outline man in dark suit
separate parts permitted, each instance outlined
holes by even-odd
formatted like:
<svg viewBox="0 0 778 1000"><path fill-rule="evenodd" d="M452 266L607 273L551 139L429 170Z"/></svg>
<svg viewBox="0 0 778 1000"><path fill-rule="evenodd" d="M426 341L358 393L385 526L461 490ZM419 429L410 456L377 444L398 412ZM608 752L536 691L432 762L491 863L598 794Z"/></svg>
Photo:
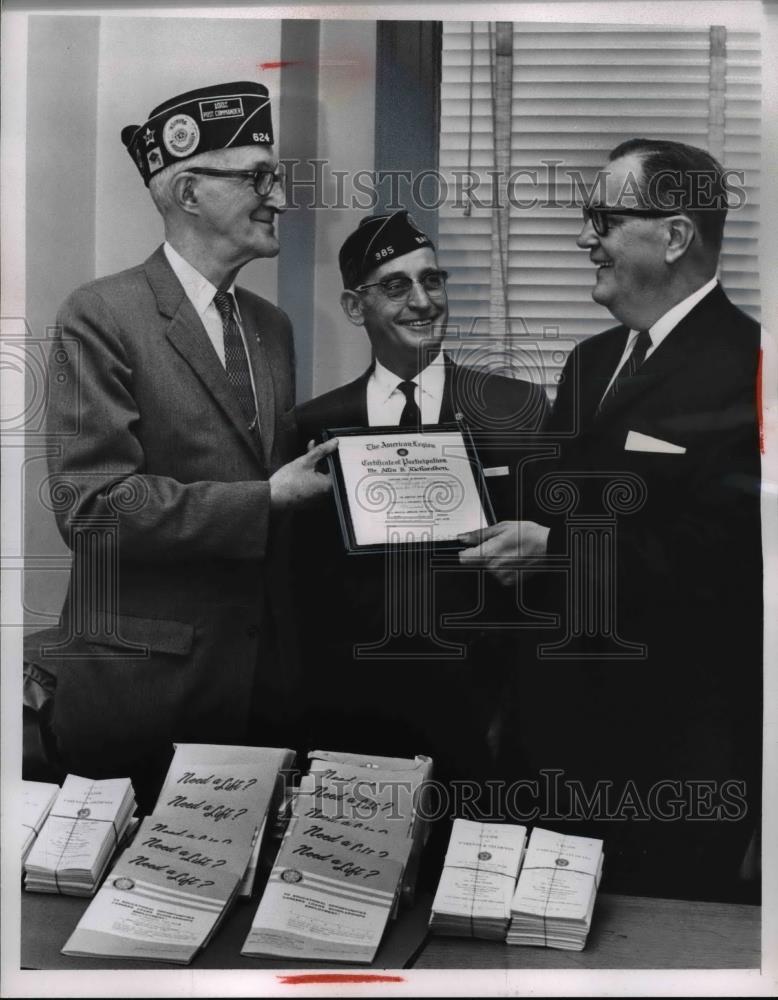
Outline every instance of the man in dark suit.
<svg viewBox="0 0 778 1000"><path fill-rule="evenodd" d="M547 553L569 560L565 594L546 589L547 607L559 612L564 635L534 635L540 656L522 674L512 723L514 760L522 760L522 777L537 778L542 769L563 771L552 783L540 775L538 803L549 825L567 820L572 831L605 837L605 884L624 891L725 898L738 894L738 871L751 835L758 830L760 793L762 604L759 434L756 403L760 326L731 303L715 278L728 202L723 168L706 152L680 143L638 139L616 147L601 177L578 239L598 271L592 297L611 311L621 324L580 344L568 359L547 431L559 442L559 457L550 479L536 483L541 500L566 496L567 518L550 514L543 523L504 523L469 537L464 563L487 564L504 583ZM590 531L579 549L581 523Z"/></svg>
<svg viewBox="0 0 778 1000"><path fill-rule="evenodd" d="M294 703L286 686L294 676L286 577L285 536L288 510L329 490L329 479L314 468L331 444L295 460L293 343L289 319L276 306L233 284L240 268L251 259L275 256L280 250L274 222L283 208L266 87L238 82L191 91L156 107L144 125L126 127L121 136L164 219L166 242L144 264L77 289L61 308L53 351L48 430L51 447L51 498L61 532L74 553L72 579L63 610L60 642L43 651L58 673L52 725L64 768L93 778L131 774L143 807L152 806L175 741L278 745L290 737L280 724Z"/></svg>
<svg viewBox="0 0 778 1000"><path fill-rule="evenodd" d="M301 544L301 557L309 569L301 568L299 588L302 618L308 638L306 662L311 742L345 742L356 751L409 755L420 752L434 756L438 777L467 779L487 776L493 763L489 743L503 667L488 629L458 627L445 617L476 611L482 600L479 573L431 566L423 551L412 556L346 555L332 504L327 525ZM373 363L358 379L298 407L301 450L325 428L398 425L415 429L462 420L471 429L493 505L501 517L515 515L516 469L524 446L546 416L545 392L528 382L458 364L441 352L447 321L446 274L439 269L433 243L404 211L366 219L345 242L338 256L344 285L341 302L347 321L365 330L372 346Z"/></svg>

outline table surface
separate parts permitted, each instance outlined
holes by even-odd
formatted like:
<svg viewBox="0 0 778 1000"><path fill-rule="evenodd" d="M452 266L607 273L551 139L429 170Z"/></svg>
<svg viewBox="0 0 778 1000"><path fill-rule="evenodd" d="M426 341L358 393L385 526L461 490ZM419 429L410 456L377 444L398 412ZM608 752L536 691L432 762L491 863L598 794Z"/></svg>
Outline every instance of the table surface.
<svg viewBox="0 0 778 1000"><path fill-rule="evenodd" d="M463 969L568 969L646 969L735 969L760 967L760 907L744 905L686 901L601 894L597 901L588 942L583 952L506 945L499 942L425 935L431 900L428 895L421 895L415 907L390 925L372 968ZM60 951L90 900L22 892L21 968L33 969L169 969L175 967L167 964L63 956ZM346 968L342 966L243 957L239 954L257 907L257 899L237 903L207 948L194 959L190 968L213 969Z"/></svg>
<svg viewBox="0 0 778 1000"><path fill-rule="evenodd" d="M760 967L761 908L757 906L600 894L596 902L591 929L585 949L579 952L534 947L512 946L502 943L430 936L413 967L420 969L746 969Z"/></svg>

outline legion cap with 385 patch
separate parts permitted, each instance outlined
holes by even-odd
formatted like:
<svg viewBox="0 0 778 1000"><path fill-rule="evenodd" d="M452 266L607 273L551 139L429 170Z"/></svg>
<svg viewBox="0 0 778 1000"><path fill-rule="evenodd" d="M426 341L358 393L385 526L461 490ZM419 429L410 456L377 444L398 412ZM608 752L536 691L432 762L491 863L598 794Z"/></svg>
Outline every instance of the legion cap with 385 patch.
<svg viewBox="0 0 778 1000"><path fill-rule="evenodd" d="M200 88L171 99L153 109L144 124L127 126L121 130L121 138L139 170L147 187L153 175L168 166L200 153L245 145L273 145L273 136L269 95L265 85L252 82L236 82Z"/></svg>
<svg viewBox="0 0 778 1000"><path fill-rule="evenodd" d="M374 269L390 260L424 247L435 249L432 240L420 230L406 209L389 214L370 216L362 220L358 228L347 237L339 252L339 262L344 288L353 288Z"/></svg>

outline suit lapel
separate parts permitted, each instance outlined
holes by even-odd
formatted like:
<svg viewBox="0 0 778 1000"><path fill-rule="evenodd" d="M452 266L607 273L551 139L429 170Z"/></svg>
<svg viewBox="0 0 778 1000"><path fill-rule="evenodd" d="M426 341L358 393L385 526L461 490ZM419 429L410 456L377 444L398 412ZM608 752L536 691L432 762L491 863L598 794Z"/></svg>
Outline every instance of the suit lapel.
<svg viewBox="0 0 778 1000"><path fill-rule="evenodd" d="M599 355L594 365L579 374L579 388L581 399L581 423L584 428L592 422L600 419L597 409L623 354L629 331L623 327L609 341Z"/></svg>
<svg viewBox="0 0 778 1000"><path fill-rule="evenodd" d="M595 417L595 424L600 425L618 416L646 393L660 385L681 366L693 364L695 359L704 348L703 342L706 326L712 320L719 301L726 299L719 285L684 317L629 380L622 386L614 399L610 400L603 413ZM618 362L619 354L613 363L606 380L606 386Z"/></svg>
<svg viewBox="0 0 778 1000"><path fill-rule="evenodd" d="M159 312L170 320L166 333L169 342L189 365L254 454L259 458L259 451L255 440L248 428L231 384L200 319L167 261L162 246L146 262L144 266L148 279L157 299Z"/></svg>
<svg viewBox="0 0 778 1000"><path fill-rule="evenodd" d="M338 418L341 426L368 427L367 385L375 365L371 364L367 370L358 378L344 387Z"/></svg>

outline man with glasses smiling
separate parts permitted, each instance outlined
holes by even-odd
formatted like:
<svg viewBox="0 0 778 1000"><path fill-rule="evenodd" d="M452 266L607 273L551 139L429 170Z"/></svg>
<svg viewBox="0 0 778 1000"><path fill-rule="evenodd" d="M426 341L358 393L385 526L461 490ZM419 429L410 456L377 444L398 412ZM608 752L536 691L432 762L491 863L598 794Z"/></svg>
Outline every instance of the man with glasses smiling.
<svg viewBox="0 0 778 1000"><path fill-rule="evenodd" d="M597 269L592 298L609 309L620 325L580 343L567 361L547 431L558 438L560 454L553 473L569 480L577 497L573 519L609 514L607 481L637 484L636 509L617 517L610 578L593 555L581 555L571 574L582 586L586 620L575 622L564 598L552 593L549 573L546 610L555 611L572 634L563 659L553 654L554 633L534 635L532 646L548 645L549 651L521 670L513 700L514 760L524 760L523 778L550 767L581 783L590 801L600 782L610 783L610 808L590 809L561 796L552 811L573 824L571 831L605 838L605 884L616 891L726 899L747 894L737 875L751 835L759 831L761 732L762 589L758 399L760 325L733 305L718 283L717 272L727 208L727 190L722 166L704 150L670 141L635 138L616 147L595 188L599 200L586 209L577 243ZM543 522L506 522L467 537L461 561L486 566L505 584L547 552L570 558L566 523L549 515ZM592 622L609 623L615 640L607 649ZM604 594L613 602L596 610Z"/></svg>
<svg viewBox="0 0 778 1000"><path fill-rule="evenodd" d="M284 745L290 740L294 654L290 638L285 539L289 510L326 493L331 485L315 464L334 447L331 442L295 460L293 343L289 319L276 306L234 284L239 271L249 261L278 255L277 217L284 209L267 89L257 83L237 82L190 91L155 108L144 124L125 127L121 137L164 221L165 241L144 264L77 289L61 309L53 362L49 414L53 500L62 534L74 552L72 581L62 616L62 644L47 660L58 672L52 727L64 768L94 778L131 775L142 807L150 808L176 741Z"/></svg>
<svg viewBox="0 0 778 1000"><path fill-rule="evenodd" d="M478 607L478 573L434 572L418 557L415 564L396 562L398 579L390 583L389 555L345 556L334 507L301 543L300 603L307 659L310 741L331 743L335 733L355 751L407 756L426 752L434 758L436 776L442 780L492 777L494 766L489 741L505 659L493 633L459 629L444 621L444 616L473 611ZM347 321L369 338L373 362L359 378L298 407L301 450L326 427L402 426L415 431L461 417L472 431L493 505L500 517L516 515L516 467L522 447L516 440L525 432L525 443L542 422L548 409L544 391L529 382L459 364L442 351L448 322L447 273L439 268L434 245L405 210L367 218L345 241L338 256L343 283L341 303ZM376 658L354 648L372 644L379 646ZM460 643L464 656L458 656L451 643Z"/></svg>

